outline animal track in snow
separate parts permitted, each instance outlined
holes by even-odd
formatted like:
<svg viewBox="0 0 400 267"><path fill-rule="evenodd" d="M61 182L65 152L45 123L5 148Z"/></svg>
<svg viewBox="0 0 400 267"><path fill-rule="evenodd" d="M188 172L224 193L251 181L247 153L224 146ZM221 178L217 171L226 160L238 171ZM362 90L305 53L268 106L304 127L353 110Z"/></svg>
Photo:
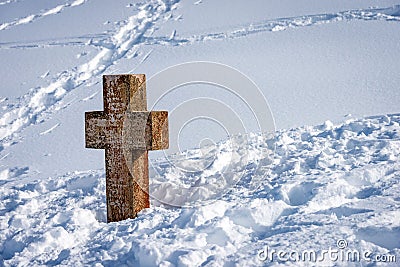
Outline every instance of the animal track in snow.
<svg viewBox="0 0 400 267"><path fill-rule="evenodd" d="M42 114L47 112L69 92L83 84L93 77L102 73L110 66L120 59L126 56L128 52L140 43L143 36L147 31L151 31L156 21L162 18L168 13L175 2L170 0L165 2L156 0L149 3L142 3L138 13L128 18L109 40L110 43L104 43L97 55L87 62L71 70L63 72L56 77L52 83L47 86L37 89L25 96L26 102L20 104L14 109L4 114L0 120L0 140L8 137L14 133L19 131L28 125L36 123ZM84 3L81 1L73 3Z"/></svg>
<svg viewBox="0 0 400 267"><path fill-rule="evenodd" d="M33 14L20 18L14 20L10 22L7 22L0 24L0 31L2 30L6 30L12 27L24 24L31 23L38 19L51 15L57 14L67 8L81 5L87 0L75 0L74 2L65 4L59 5L53 8L42 12L43 13L37 14ZM0 3L1 6L4 3L6 3L7 4L13 2L11 1L7 1L2 3Z"/></svg>
<svg viewBox="0 0 400 267"><path fill-rule="evenodd" d="M375 8L354 10L344 11L336 13L324 14L308 15L286 18L280 18L250 23L240 26L235 29L229 29L223 32L218 32L208 33L186 37L175 38L172 40L168 37L155 37L147 38L147 42L151 44L176 45L181 45L190 44L194 42L198 42L225 39L232 39L246 36L252 34L263 32L274 32L297 28L343 21L362 20L372 20L395 21L400 22L400 5L394 5L396 6L385 8Z"/></svg>
<svg viewBox="0 0 400 267"><path fill-rule="evenodd" d="M22 98L26 102L21 102L14 108L4 114L0 119L0 140L20 131L27 126L36 123L43 114L51 111L54 104L64 98L67 93L92 79L106 70L120 59L131 56L130 51L138 51L141 46L149 44L174 45L182 45L211 40L230 38L236 38L259 32L275 31L278 26L280 30L347 20L379 20L400 21L400 5L386 8L376 8L345 11L331 14L321 14L269 20L258 23L252 23L224 32L203 34L171 39L170 36L160 37L150 37L145 34L154 30L155 24L158 20L170 17L170 11L176 8L177 1L167 1L156 0L136 6L139 12L120 24L120 28L113 33L101 34L90 36L84 36L61 40L45 40L23 44L9 43L0 44L1 48L30 48L64 45L92 45L100 48L99 52L87 62L70 70L58 74L49 85L35 90ZM10 24L1 24L0 29L5 29L11 25L28 22L39 17L61 11L65 8L83 4L84 0L77 0L71 4L64 4L64 7L56 7L40 15L31 15L31 19L23 18ZM317 155L305 163L299 165L300 168L312 168L316 166L320 168L332 168L336 160L328 162L324 161L323 157ZM286 167L293 168L287 165Z"/></svg>

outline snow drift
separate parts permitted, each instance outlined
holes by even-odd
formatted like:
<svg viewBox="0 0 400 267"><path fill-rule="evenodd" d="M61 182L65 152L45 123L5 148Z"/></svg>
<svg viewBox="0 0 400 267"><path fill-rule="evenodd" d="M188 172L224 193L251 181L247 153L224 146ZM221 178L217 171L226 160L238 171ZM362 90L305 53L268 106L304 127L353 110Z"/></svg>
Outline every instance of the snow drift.
<svg viewBox="0 0 400 267"><path fill-rule="evenodd" d="M344 124L333 125L330 121L314 127L308 126L287 130L282 130L269 137L259 134L251 134L234 152L247 151L249 160L242 164L235 162L236 172L243 175L221 196L198 206L173 207L161 203L183 204L193 203L206 195L190 194L181 188L195 188L197 192L208 192L216 177L223 175L224 167L218 159L225 156L228 140L213 148L216 158L205 168L196 173L197 182L193 180L192 172L186 172L175 166L173 162L153 162L154 169L150 179L151 185L152 207L141 212L138 218L110 224L105 224L105 177L103 171L74 172L24 184L16 183L22 170L8 170L1 173L0 232L0 256L4 266L57 265L74 266L85 265L108 266L155 266L256 265L279 262L261 261L259 253L266 245L276 250L294 251L313 250L317 252L336 246L337 240L346 240L349 250L371 251L372 255L393 255L400 258L400 165L398 161L400 154L400 113L361 119L349 119ZM182 163L199 161L199 151L193 150L174 157ZM325 265L358 266L359 262L333 262L326 258ZM311 262L295 262L307 266ZM246 139L242 137L235 137L236 141ZM209 158L205 152L203 160Z"/></svg>

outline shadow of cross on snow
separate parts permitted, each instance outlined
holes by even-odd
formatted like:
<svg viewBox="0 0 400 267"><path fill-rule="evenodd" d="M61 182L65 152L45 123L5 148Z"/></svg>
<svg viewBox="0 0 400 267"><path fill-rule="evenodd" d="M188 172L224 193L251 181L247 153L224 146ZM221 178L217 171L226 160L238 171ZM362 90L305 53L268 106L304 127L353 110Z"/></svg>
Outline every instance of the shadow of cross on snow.
<svg viewBox="0 0 400 267"><path fill-rule="evenodd" d="M168 111L147 111L146 88L145 74L128 74L124 75L103 75L103 89L104 111L85 112L85 140L86 148L105 149L107 216L107 222L118 221L135 217L139 211L150 206L149 193L148 150L154 150L167 149L169 145L168 132Z"/></svg>

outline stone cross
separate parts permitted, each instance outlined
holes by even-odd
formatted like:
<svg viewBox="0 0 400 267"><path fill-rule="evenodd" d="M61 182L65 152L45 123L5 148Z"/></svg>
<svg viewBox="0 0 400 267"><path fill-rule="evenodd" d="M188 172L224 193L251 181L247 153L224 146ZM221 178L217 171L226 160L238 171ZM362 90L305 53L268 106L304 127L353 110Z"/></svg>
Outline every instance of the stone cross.
<svg viewBox="0 0 400 267"><path fill-rule="evenodd" d="M168 111L147 111L146 88L145 74L127 74L125 75L103 75L103 87L104 111L85 112L85 138L86 148L105 149L107 216L107 222L113 222L135 217L139 211L150 206L149 191L148 150L167 149L169 144L168 133Z"/></svg>

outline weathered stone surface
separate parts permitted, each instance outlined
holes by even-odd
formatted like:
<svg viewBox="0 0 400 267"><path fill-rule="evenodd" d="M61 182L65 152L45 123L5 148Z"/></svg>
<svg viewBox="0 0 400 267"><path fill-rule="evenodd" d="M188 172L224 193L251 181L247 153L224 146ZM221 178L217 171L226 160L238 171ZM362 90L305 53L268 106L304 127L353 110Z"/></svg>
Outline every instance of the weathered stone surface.
<svg viewBox="0 0 400 267"><path fill-rule="evenodd" d="M149 112L127 112L123 127L123 147L126 149L133 149L156 150L167 149L169 144L168 140L168 112L164 111L153 111Z"/></svg>
<svg viewBox="0 0 400 267"><path fill-rule="evenodd" d="M86 112L85 115L85 143L87 148L104 149L106 145L107 141L106 134L105 132L107 123L107 119L103 111L95 111L93 112Z"/></svg>
<svg viewBox="0 0 400 267"><path fill-rule="evenodd" d="M152 111L149 117L148 123L146 124L150 125L151 129L150 130L151 134L147 134L147 136L151 137L150 144L147 149L150 150L157 150L168 149L169 145L169 141L168 120L168 112L166 111Z"/></svg>
<svg viewBox="0 0 400 267"><path fill-rule="evenodd" d="M168 111L147 111L145 75L141 74L134 75L128 74L126 75L109 75L103 76L104 111L85 112L85 140L87 148L105 149L107 209L107 222L117 221L135 217L139 211L150 206L149 197L148 158L148 150L168 149Z"/></svg>

